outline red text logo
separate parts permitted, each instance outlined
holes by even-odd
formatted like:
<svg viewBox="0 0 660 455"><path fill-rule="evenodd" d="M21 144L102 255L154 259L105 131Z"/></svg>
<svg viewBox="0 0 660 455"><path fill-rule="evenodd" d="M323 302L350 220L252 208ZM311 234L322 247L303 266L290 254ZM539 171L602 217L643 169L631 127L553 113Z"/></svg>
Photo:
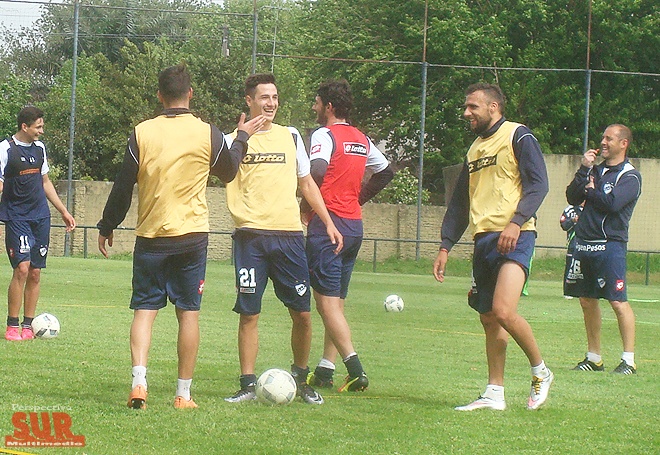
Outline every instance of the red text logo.
<svg viewBox="0 0 660 455"><path fill-rule="evenodd" d="M85 446L85 436L73 434L71 430L72 420L68 413L60 412L28 412L15 412L12 417L12 423L14 426L13 434L5 436L5 447L81 447Z"/></svg>

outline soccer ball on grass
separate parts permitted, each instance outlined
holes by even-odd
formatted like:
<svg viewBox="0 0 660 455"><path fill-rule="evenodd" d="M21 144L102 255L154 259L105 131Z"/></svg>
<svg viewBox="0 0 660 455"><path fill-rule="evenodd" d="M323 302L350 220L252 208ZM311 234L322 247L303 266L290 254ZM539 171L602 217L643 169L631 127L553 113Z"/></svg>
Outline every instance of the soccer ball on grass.
<svg viewBox="0 0 660 455"><path fill-rule="evenodd" d="M387 312L399 312L403 311L404 307L404 302L402 298L395 294L393 294L386 297L384 301L384 307Z"/></svg>
<svg viewBox="0 0 660 455"><path fill-rule="evenodd" d="M275 368L265 371L258 379L256 385L256 395L259 400L264 403L276 405L286 405L292 402L296 396L297 388L296 382L290 373L284 370Z"/></svg>
<svg viewBox="0 0 660 455"><path fill-rule="evenodd" d="M49 313L42 313L34 318L31 325L35 336L39 338L48 339L57 337L60 331L60 324L58 319L53 315Z"/></svg>

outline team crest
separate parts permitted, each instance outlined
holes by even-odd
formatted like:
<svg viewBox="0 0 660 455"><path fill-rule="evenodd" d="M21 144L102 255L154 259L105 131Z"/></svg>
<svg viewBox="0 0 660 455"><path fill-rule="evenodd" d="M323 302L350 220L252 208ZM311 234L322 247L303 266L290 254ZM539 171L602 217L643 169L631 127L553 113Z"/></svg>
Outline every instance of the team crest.
<svg viewBox="0 0 660 455"><path fill-rule="evenodd" d="M599 287L601 288L601 289L605 287L606 281L602 278L598 278L597 282Z"/></svg>
<svg viewBox="0 0 660 455"><path fill-rule="evenodd" d="M299 296L303 296L307 291L307 287L306 285L301 283L296 285L295 286L296 291Z"/></svg>
<svg viewBox="0 0 660 455"><path fill-rule="evenodd" d="M605 183L603 187L603 192L606 194L612 193L611 192L613 188L613 185L610 183Z"/></svg>
<svg viewBox="0 0 660 455"><path fill-rule="evenodd" d="M45 246L41 246L39 252L40 250L40 255L43 257L45 257L48 251L48 248Z"/></svg>

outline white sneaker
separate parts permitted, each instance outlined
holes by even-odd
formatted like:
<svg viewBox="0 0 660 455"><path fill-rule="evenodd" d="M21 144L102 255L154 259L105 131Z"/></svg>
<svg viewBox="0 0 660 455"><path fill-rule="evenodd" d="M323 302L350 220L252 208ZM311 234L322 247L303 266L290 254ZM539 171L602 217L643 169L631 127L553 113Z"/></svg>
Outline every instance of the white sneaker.
<svg viewBox="0 0 660 455"><path fill-rule="evenodd" d="M486 397L480 396L474 401L466 405L462 406L455 407L454 409L458 411L470 411L478 409L483 409L506 410L506 404L504 400L496 400Z"/></svg>
<svg viewBox="0 0 660 455"><path fill-rule="evenodd" d="M532 377L531 389L527 409L532 410L538 409L547 399L550 387L554 379L554 375L549 369L549 375L545 378L540 378L536 376Z"/></svg>

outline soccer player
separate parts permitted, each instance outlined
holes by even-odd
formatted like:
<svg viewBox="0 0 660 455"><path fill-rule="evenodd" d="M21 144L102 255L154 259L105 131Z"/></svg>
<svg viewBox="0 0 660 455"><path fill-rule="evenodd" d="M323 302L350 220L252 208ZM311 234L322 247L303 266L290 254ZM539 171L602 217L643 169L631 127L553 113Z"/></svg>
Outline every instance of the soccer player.
<svg viewBox="0 0 660 455"><path fill-rule="evenodd" d="M352 92L346 80L324 82L320 85L312 108L316 114L318 124L323 125L312 134L310 147L311 174L319 186L326 206L335 224L344 237L344 247L339 254L334 254L334 247L325 233L324 226L318 216L308 211L307 218L311 217L308 226L306 247L311 274L311 281L316 307L325 325L324 349L323 356L308 381L311 385L332 388L336 357L340 354L348 372L344 383L338 391L360 391L366 389L369 382L352 342L350 328L344 314L344 306L353 267L362 242L363 230L361 206L383 189L395 175L387 160L371 140L348 122L353 103ZM363 186L362 181L366 169L370 169L371 177ZM308 206L303 205L303 214Z"/></svg>
<svg viewBox="0 0 660 455"><path fill-rule="evenodd" d="M579 219L580 214L582 211L582 205L568 205L564 210L560 218L560 225L567 235L567 246L565 270L564 276L565 276L570 266L575 246L575 227ZM573 299L573 296L564 295L564 299Z"/></svg>
<svg viewBox="0 0 660 455"><path fill-rule="evenodd" d="M628 375L637 373L634 355L635 329L635 318L632 308L627 300L626 276L626 257L629 225L635 205L641 193L641 175L627 159L627 152L632 142L632 134L629 128L620 124L613 124L606 128L601 141L601 154L604 160L599 164L594 164L599 150L590 149L583 154L581 165L565 193L570 205L585 204L578 223L575 228L575 250L564 280L564 294L580 298L587 338L587 353L585 359L577 364L574 370L591 371L603 371L600 337L602 324L599 303L600 297L608 300L616 316L623 345L622 361L612 372Z"/></svg>
<svg viewBox="0 0 660 455"><path fill-rule="evenodd" d="M545 365L530 325L516 310L527 274L536 238L535 214L548 191L548 179L544 160L538 141L526 126L506 120L504 116L504 95L497 85L480 83L471 85L466 91L464 118L469 121L470 129L479 136L470 147L441 227L441 247L434 264L434 276L442 284L449 251L460 239L468 224L474 236L473 271L473 285L468 297L468 304L479 313L486 337L486 353L488 365L488 384L484 392L474 402L454 408L460 411L470 411L483 408L502 410L506 408L504 392L504 369L508 339L510 334L526 355L531 367L532 382L527 408L531 410L539 408L546 400L554 375Z"/></svg>
<svg viewBox="0 0 660 455"><path fill-rule="evenodd" d="M280 102L274 76L268 73L250 75L245 82L245 98L252 117L262 115L267 119L261 130L248 140L248 151L240 166L236 178L227 185L227 204L235 222L234 243L237 298L233 310L239 314L238 345L240 368L240 389L225 401L236 403L255 399L256 374L255 367L258 351L258 323L263 295L269 278L273 281L275 293L288 309L292 321L291 344L293 355L292 374L298 386L297 394L308 404L323 404L323 397L305 382L309 373L308 364L312 333L310 307L309 273L304 246L304 240L296 191L298 187L324 223L329 241L334 243L336 253L341 250L343 239L329 215L317 186L310 174L309 158L300 135L296 128L281 126L273 122Z"/></svg>
<svg viewBox="0 0 660 455"><path fill-rule="evenodd" d="M133 289L130 307L134 312L130 333L133 384L128 403L132 409L145 409L147 393L146 369L153 325L159 310L167 305L167 298L174 304L179 326L178 335L178 376L174 408L197 408L190 391L199 345L199 314L205 276L209 226L206 192L207 182L210 172L226 182L233 178L245 153L247 139L262 126L265 118L258 116L246 123L244 114L239 121L237 137L229 148L218 128L195 117L189 108L193 93L190 74L182 64L164 69L159 75L157 95L164 109L161 115L138 124L129 138L121 169L115 181L99 224L98 246L103 256L108 257L106 245L112 246L114 229L123 221L130 206L134 184L138 185L138 218L133 263Z"/></svg>
<svg viewBox="0 0 660 455"><path fill-rule="evenodd" d="M5 241L6 249L13 271L8 290L8 312L5 338L10 341L29 340L34 338L31 322L35 316L40 289L40 272L45 266L49 247L50 225L50 212L48 201L60 212L68 233L76 227L76 221L59 198L53 184L48 177L48 167L45 145L38 139L44 132L44 112L33 106L22 108L17 117L18 131L11 137L0 142L0 221L5 222ZM23 307L23 320L19 327L19 318L21 307Z"/></svg>

